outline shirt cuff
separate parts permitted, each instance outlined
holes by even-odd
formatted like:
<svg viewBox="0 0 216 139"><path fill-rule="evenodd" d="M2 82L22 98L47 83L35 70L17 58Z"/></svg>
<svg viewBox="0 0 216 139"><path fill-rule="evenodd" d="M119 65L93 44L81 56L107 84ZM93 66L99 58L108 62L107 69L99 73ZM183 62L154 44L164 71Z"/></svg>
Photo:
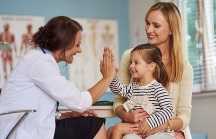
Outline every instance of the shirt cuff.
<svg viewBox="0 0 216 139"><path fill-rule="evenodd" d="M81 92L82 94L82 107L84 108L84 112L86 110L91 106L92 106L93 100L91 95L89 91L85 91Z"/></svg>

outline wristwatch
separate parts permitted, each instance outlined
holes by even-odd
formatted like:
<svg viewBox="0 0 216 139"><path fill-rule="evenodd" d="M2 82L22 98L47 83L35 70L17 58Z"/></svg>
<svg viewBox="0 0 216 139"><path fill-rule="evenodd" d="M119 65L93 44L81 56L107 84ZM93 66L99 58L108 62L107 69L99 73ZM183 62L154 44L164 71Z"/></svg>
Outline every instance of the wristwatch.
<svg viewBox="0 0 216 139"><path fill-rule="evenodd" d="M56 112L56 119L60 119L62 114L60 113L62 112Z"/></svg>

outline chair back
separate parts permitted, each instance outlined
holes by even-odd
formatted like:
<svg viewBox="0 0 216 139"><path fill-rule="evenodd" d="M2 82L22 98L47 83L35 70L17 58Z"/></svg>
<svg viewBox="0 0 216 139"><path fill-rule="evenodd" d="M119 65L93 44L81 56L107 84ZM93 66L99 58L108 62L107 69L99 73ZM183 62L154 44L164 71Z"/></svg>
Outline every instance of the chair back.
<svg viewBox="0 0 216 139"><path fill-rule="evenodd" d="M0 138L3 139L9 139L10 137L14 132L22 123L29 114L33 112L36 112L36 110L18 110L16 111L11 111L3 113L0 113L0 117L7 116L14 114L20 114L17 118L16 116L16 121L14 122L10 122L12 123L8 126L10 127L5 128L4 132L3 130L4 133L1 133Z"/></svg>

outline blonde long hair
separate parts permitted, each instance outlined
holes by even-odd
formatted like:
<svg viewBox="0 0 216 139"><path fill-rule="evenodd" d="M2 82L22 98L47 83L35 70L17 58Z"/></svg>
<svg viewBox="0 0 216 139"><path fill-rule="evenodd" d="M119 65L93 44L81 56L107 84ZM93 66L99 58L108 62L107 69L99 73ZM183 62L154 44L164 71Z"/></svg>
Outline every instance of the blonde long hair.
<svg viewBox="0 0 216 139"><path fill-rule="evenodd" d="M175 81L179 81L182 79L183 71L183 51L182 28L182 22L180 12L176 5L174 3L168 2L159 2L151 6L146 15L146 19L149 16L150 12L158 10L162 13L169 25L170 29L172 33L170 41L169 51L170 55L171 65L171 71L169 74L169 80L175 82Z"/></svg>

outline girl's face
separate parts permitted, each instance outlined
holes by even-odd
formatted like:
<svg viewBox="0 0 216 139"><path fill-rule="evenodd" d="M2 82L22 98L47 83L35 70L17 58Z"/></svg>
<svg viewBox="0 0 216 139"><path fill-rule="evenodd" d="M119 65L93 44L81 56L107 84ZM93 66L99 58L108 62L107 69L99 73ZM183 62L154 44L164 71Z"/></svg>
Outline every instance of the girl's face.
<svg viewBox="0 0 216 139"><path fill-rule="evenodd" d="M81 46L80 48L81 40L81 31L77 32L77 33L75 37L75 41L72 41L70 45L69 45L67 49L66 47L65 53L63 57L64 57L63 60L67 63L72 63L73 59L73 56L77 54L77 53L81 53Z"/></svg>
<svg viewBox="0 0 216 139"><path fill-rule="evenodd" d="M152 75L153 73L152 66L151 62L150 64L146 63L142 56L141 55L138 51L136 51L132 53L131 56L131 64L129 65L129 69L131 76L131 78L137 81L140 81L148 75L150 74Z"/></svg>
<svg viewBox="0 0 216 139"><path fill-rule="evenodd" d="M164 16L159 10L155 10L150 12L146 19L146 23L145 28L149 43L156 46L160 45L164 43L168 43L168 42L170 38L171 33L169 25Z"/></svg>

